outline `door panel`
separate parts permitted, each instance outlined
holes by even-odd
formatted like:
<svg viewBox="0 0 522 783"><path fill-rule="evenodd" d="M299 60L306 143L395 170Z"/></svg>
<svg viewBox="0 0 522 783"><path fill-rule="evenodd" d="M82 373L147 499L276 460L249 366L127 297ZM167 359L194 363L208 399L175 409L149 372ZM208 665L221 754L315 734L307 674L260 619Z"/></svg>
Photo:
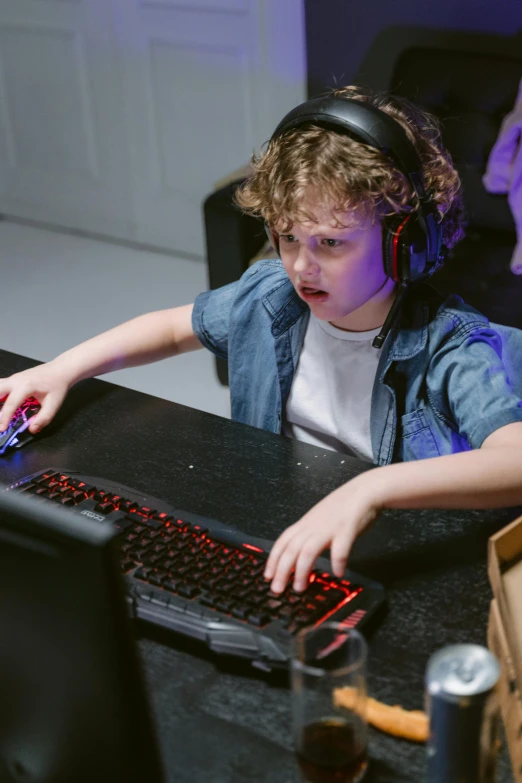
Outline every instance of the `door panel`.
<svg viewBox="0 0 522 783"><path fill-rule="evenodd" d="M118 28L121 51L125 53L125 77L137 234L140 241L203 257L205 253L201 203L217 181L248 162L254 149L258 150L284 112L304 98L306 75L301 0L285 0L286 18L281 17L279 0L204 0L180 2L176 0L114 0L123 23ZM274 51L284 48L286 55L274 57ZM279 68L283 61L293 66Z"/></svg>
<svg viewBox="0 0 522 783"><path fill-rule="evenodd" d="M91 179L96 179L100 176L99 153L95 139L91 91L86 75L86 62L83 37L70 30L32 25L0 25L0 59L5 129L11 167L23 171L37 170L53 172L61 169ZM28 105L34 118L35 122L28 122Z"/></svg>
<svg viewBox="0 0 522 783"><path fill-rule="evenodd" d="M202 258L205 252L201 203L218 180L245 164L268 137L283 113L305 97L305 76L303 0L175 0L0 0L0 212L161 247Z"/></svg>
<svg viewBox="0 0 522 783"><path fill-rule="evenodd" d="M112 29L112 16L106 0L0 0L0 159L4 160L0 188L0 210L6 214L124 238L135 238L130 188L128 144L125 140L124 112L121 97L121 77Z"/></svg>

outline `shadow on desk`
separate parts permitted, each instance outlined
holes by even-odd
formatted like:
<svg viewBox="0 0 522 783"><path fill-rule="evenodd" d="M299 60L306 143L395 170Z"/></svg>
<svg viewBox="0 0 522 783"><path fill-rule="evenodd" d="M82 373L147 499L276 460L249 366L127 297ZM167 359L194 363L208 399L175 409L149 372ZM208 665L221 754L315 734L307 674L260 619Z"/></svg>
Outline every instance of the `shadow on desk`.
<svg viewBox="0 0 522 783"><path fill-rule="evenodd" d="M468 565L486 562L489 537L522 513L522 506L507 509L451 511L451 515L437 510L410 512L385 512L370 531L364 534L355 545L349 566L389 588L399 581ZM389 533L388 545L383 547L387 529Z"/></svg>
<svg viewBox="0 0 522 783"><path fill-rule="evenodd" d="M92 421L95 422L97 417L96 412L101 402L105 398L110 399L111 395L114 396L119 389L117 385L106 383L99 383L96 379L83 380L77 384L70 390L55 417L48 427L42 432L42 436L51 435L65 423L66 421L77 418L81 415L92 415Z"/></svg>

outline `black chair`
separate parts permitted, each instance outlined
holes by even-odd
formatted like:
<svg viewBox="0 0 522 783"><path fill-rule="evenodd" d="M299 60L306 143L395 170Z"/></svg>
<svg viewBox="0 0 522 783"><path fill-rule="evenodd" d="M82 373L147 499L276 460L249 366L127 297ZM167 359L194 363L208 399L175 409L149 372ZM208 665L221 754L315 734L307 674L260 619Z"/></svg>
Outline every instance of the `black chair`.
<svg viewBox="0 0 522 783"><path fill-rule="evenodd" d="M248 266L249 262L259 251L266 242L266 235L262 221L244 214L233 204L233 194L243 180L238 180L223 187L210 194L204 201L204 219L206 238L208 273L210 288L215 289L239 279ZM216 358L216 367L219 380L224 385L228 385L228 364L225 360Z"/></svg>
<svg viewBox="0 0 522 783"><path fill-rule="evenodd" d="M497 137L503 117L513 108L522 74L522 60L490 53L473 53L433 47L413 47L404 51L397 60L390 82L390 91L405 97L434 114L442 121L443 139L461 176L468 223L466 238L455 247L445 266L434 278L434 286L446 293L454 292L495 322L522 328L522 277L515 277L508 267L516 241L515 225L505 195L490 195L481 184L489 153Z"/></svg>

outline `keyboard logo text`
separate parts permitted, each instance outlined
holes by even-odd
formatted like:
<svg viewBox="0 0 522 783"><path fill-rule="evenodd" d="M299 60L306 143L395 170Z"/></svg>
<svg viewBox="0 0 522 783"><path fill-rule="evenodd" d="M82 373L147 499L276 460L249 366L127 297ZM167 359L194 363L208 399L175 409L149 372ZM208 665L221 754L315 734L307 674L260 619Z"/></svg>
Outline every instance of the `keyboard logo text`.
<svg viewBox="0 0 522 783"><path fill-rule="evenodd" d="M105 517L88 510L82 510L80 513L92 519L94 519L101 522L105 521Z"/></svg>

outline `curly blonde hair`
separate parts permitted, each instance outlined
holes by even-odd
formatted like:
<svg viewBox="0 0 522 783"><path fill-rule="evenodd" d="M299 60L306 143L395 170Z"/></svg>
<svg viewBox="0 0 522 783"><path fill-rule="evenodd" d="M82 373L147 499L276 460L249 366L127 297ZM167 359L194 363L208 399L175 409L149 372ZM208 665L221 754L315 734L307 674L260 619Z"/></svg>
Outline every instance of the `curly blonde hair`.
<svg viewBox="0 0 522 783"><path fill-rule="evenodd" d="M309 210L310 201L320 197L322 204L334 205L334 213L357 212L358 216L381 219L401 213L415 212L419 206L417 197L408 179L387 156L378 150L337 131L311 124L291 130L270 142L260 156L252 155L252 173L236 192L235 201L244 212L260 217L283 232L288 231L294 222L315 217ZM332 91L332 97L343 97L367 103L390 115L400 124L415 147L422 163L422 179L426 193L434 203L442 226L444 244L450 249L463 237L465 225L460 179L449 153L442 144L439 122L434 116L418 108L404 98L382 93L376 94L355 85ZM337 225L343 225L336 215Z"/></svg>

